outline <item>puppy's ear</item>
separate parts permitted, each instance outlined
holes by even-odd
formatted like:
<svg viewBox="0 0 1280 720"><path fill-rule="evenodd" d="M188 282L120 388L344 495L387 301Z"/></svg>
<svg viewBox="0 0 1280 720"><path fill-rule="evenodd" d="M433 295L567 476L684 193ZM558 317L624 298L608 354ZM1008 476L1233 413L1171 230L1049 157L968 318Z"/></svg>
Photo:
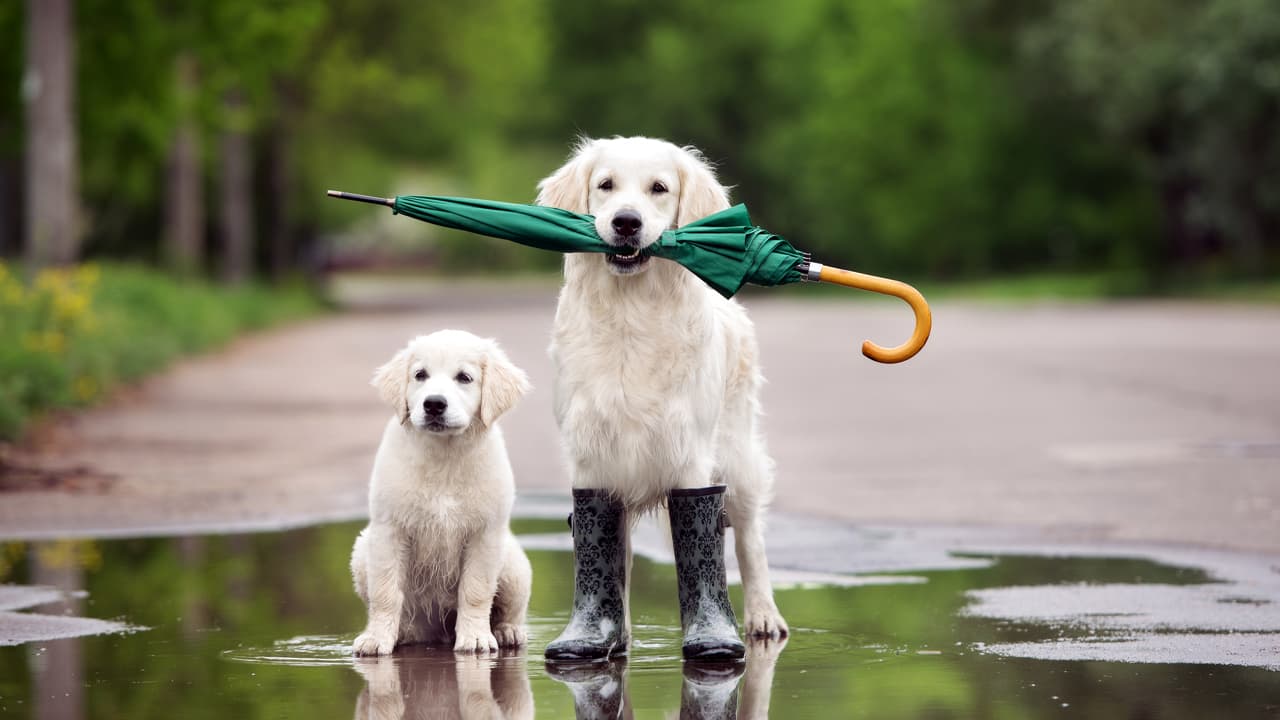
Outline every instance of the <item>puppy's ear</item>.
<svg viewBox="0 0 1280 720"><path fill-rule="evenodd" d="M544 206L554 207L585 215L589 211L588 200L588 186L595 156L594 141L584 137L579 140L569 160L551 175L539 182L536 204Z"/></svg>
<svg viewBox="0 0 1280 720"><path fill-rule="evenodd" d="M495 342L490 341L490 346L486 354L482 370L479 418L485 428L489 427L531 389L531 385L525 372L513 364Z"/></svg>
<svg viewBox="0 0 1280 720"><path fill-rule="evenodd" d="M380 398L386 403L407 417L408 413L407 400L405 396L410 353L408 347L399 351L391 360L377 369L370 384L377 389Z"/></svg>
<svg viewBox="0 0 1280 720"><path fill-rule="evenodd" d="M713 171L699 151L691 147L681 148L680 172L681 176L681 189L676 221L678 227L716 212L726 209L730 206L727 189L718 182Z"/></svg>

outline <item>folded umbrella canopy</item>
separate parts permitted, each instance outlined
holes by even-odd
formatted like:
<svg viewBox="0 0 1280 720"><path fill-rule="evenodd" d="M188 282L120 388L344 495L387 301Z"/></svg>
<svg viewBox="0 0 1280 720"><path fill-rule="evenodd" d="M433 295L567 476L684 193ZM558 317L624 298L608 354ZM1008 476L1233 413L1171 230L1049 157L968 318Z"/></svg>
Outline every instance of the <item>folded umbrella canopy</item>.
<svg viewBox="0 0 1280 720"><path fill-rule="evenodd" d="M793 247L788 241L752 224L746 208L740 204L663 233L658 241L644 250L646 254L671 260L687 268L723 296L731 297L745 284L773 286L808 280L829 282L899 297L908 303L915 313L916 325L911 339L896 348L885 348L868 341L863 344L863 355L883 363L897 363L913 357L926 343L931 329L931 313L922 295L906 283L821 265ZM394 212L437 225L509 240L531 247L563 253L585 252L612 253L618 249L601 240L595 230L594 218L556 208L476 199L429 196L376 197L330 190L329 196L389 206Z"/></svg>

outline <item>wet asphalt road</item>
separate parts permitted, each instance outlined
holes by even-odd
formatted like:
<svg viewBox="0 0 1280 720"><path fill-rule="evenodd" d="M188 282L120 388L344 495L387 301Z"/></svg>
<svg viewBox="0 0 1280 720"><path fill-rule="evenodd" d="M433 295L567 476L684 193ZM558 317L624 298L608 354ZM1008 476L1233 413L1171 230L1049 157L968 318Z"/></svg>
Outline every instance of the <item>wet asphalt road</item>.
<svg viewBox="0 0 1280 720"><path fill-rule="evenodd" d="M1160 542L1280 553L1280 312L1273 306L1161 302L1015 306L936 302L933 337L921 355L902 365L882 366L860 357L863 338L893 346L909 334L910 313L903 305L817 299L798 288L747 297L759 334L768 382L765 392L766 431L778 468L776 507L781 511L863 522L1028 527L1052 540ZM402 286L346 284L340 288L352 311L239 341L220 354L188 361L101 409L79 415L51 436L40 453L18 459L42 470L72 469L67 492L6 492L0 507L0 537L33 537L185 532L205 528L266 528L359 516L364 511L365 483L385 414L367 383L372 371L412 335L450 326L497 337L532 377L536 391L503 421L519 484L524 491L562 491L567 487L550 410L552 370L545 352L555 301L553 284L432 286L416 281Z"/></svg>

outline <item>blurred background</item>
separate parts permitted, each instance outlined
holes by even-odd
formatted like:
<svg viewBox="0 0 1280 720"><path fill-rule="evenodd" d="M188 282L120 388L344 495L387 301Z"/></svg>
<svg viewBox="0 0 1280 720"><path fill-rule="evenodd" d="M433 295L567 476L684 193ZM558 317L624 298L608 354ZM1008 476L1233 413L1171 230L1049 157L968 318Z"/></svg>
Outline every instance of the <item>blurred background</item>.
<svg viewBox="0 0 1280 720"><path fill-rule="evenodd" d="M320 263L370 263L397 251L445 270L556 268L559 259L494 242L481 254L408 223L400 243L376 242L368 209L324 200L327 186L379 194L449 192L529 202L535 181L560 163L575 135L649 134L702 147L760 221L836 263L945 279L1018 272L1110 272L1126 277L1134 291L1164 289L1193 280L1262 277L1274 270L1280 235L1280 6L1270 0L1031 0L813 0L719 3L552 0L481 0L467 4L352 0L175 2L158 0L29 0L0 5L0 134L0 237L5 255L35 259L132 258L234 278L260 273L276 277ZM71 193L53 211L71 220L71 238L41 238L37 182L42 164L59 162L69 142ZM41 114L45 97L64 95L68 121ZM41 68L41 57L69 56L69 73Z"/></svg>
<svg viewBox="0 0 1280 720"><path fill-rule="evenodd" d="M0 300L6 303L0 370L68 350L82 330L109 324L109 296L157 317L199 290L288 283L338 269L426 269L447 274L555 272L560 258L496 241L466 237L324 198L328 187L375 194L455 194L531 202L535 183L562 161L576 135L651 134L702 148L757 220L828 262L923 283L997 278L1100 295L1202 292L1205 288L1263 287L1274 297L1280 244L1280 5L1272 0L815 0L725 3L611 0L478 0L464 4L377 0L221 0L211 3L152 0L11 0L0 4L0 190ZM62 373L60 385L0 378L0 437L15 424L12 408L57 385L61 404L86 401L114 379L137 375L166 347L138 351L137 370L99 358ZM203 326L225 326L220 337L276 319L266 289L233 317L220 321L222 299L209 302ZM214 340L185 327L171 350L197 349ZM37 271L87 260L99 263L83 273Z"/></svg>

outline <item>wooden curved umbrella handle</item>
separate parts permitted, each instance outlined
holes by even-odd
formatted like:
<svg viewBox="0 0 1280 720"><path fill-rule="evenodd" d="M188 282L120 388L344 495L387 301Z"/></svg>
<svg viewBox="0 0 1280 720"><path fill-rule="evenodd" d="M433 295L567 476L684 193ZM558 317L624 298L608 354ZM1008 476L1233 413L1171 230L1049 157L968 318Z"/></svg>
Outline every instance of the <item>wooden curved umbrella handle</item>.
<svg viewBox="0 0 1280 720"><path fill-rule="evenodd" d="M818 280L901 298L911 306L915 317L915 328L909 340L904 344L891 348L886 348L867 340L863 343L862 352L867 357L880 363L898 363L910 359L921 350L929 338L932 322L930 309L923 295L910 285L899 281L822 265L817 275Z"/></svg>

